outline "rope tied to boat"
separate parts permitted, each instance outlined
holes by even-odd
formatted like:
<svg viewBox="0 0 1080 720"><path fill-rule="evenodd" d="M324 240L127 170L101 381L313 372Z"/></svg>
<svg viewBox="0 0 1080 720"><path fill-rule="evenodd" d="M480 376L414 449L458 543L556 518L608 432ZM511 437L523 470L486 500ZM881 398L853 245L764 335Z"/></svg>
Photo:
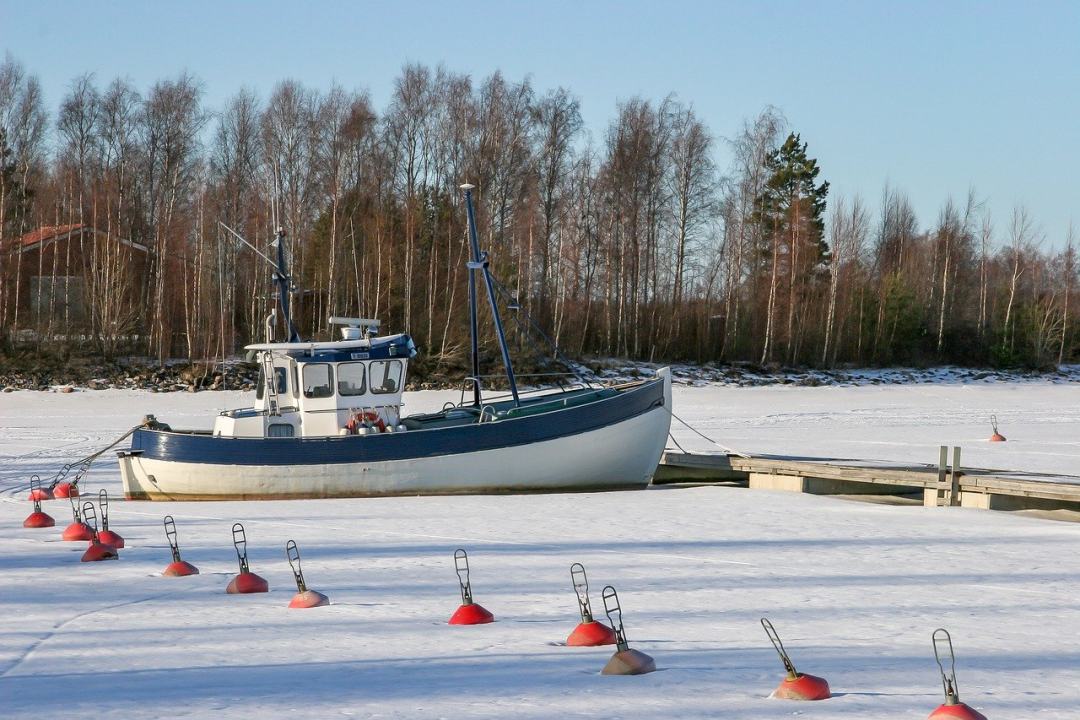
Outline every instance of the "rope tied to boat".
<svg viewBox="0 0 1080 720"><path fill-rule="evenodd" d="M72 487L77 487L79 482L96 459L128 438L135 432L142 428L153 428L161 426L153 415L146 415L141 422L128 430L115 440L99 450L78 460L70 462L62 466L49 483L48 490L52 491L63 481L72 470L78 468L74 478L71 483Z"/></svg>
<svg viewBox="0 0 1080 720"><path fill-rule="evenodd" d="M745 458L750 458L748 454L739 451L726 446L707 436L692 426L673 412L672 408L667 408L671 417L702 438L719 448L727 454ZM674 443L679 450L687 454L692 454L683 447L669 430L668 436Z"/></svg>

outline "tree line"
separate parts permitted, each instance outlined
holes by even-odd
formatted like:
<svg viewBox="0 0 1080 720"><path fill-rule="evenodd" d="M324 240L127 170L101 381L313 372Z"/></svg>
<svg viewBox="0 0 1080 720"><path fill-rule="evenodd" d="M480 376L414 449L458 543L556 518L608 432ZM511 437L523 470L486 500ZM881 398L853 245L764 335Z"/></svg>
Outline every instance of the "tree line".
<svg viewBox="0 0 1080 720"><path fill-rule="evenodd" d="M566 87L544 91L496 72L479 81L440 66L404 65L387 106L378 111L367 93L335 86L322 91L285 79L265 99L241 89L220 108L207 108L200 80L184 73L141 90L122 78L104 82L87 73L72 80L55 113L46 108L37 78L9 55L0 66L0 285L0 352L33 349L111 357L121 353L198 360L236 355L246 343L261 340L273 298L268 264L234 239L227 226L266 253L279 225L288 233L297 327L304 337L328 338L327 315L379 317L388 330L410 332L432 367L462 366L468 347L465 214L458 184L474 183L481 242L501 283L503 305L525 309L536 327L571 355L823 366L949 363L1046 366L1076 359L1076 333L1071 322L1076 264L1073 236L1046 239L1023 206L1006 218L993 218L973 191L944 201L936 218L918 219L904 190L886 185L876 200L832 195L809 145L774 107L766 107L725 138L714 135L687 101L635 98L620 102L599 139L584 128L579 99ZM40 226L80 224L95 228L103 240L65 252L84 253L90 268L80 290L86 313L28 312L11 289L21 282L17 239ZM146 247L144 266L132 281L123 241ZM523 314L509 310L511 328L528 326ZM514 343L527 347L525 331L515 330Z"/></svg>

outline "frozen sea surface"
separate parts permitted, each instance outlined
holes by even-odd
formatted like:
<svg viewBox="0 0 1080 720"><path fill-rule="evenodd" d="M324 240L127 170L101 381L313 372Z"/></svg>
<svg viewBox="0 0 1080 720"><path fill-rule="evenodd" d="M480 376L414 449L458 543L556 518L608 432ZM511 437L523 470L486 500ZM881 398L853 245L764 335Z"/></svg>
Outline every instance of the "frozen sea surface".
<svg viewBox="0 0 1080 720"><path fill-rule="evenodd" d="M1077 718L1080 705L1080 525L974 510L870 505L823 497L712 487L595 494L399 498L247 503L112 503L112 527L128 540L118 562L79 564L82 545L59 541L59 530L24 530L20 524L30 509L20 488L31 471L51 476L59 464L110 441L150 411L176 426L207 425L215 410L244 403L237 395L106 392L61 394L19 392L0 396L0 716L7 718L500 718L924 718L942 699L929 636L940 625L953 631L962 698L992 718ZM975 465L1069 472L1077 454L1077 390L1072 385L1012 385L820 388L679 388L675 411L724 444L748 451L933 462L938 444L960 444ZM598 675L612 649L562 647L577 619L568 566L577 560L588 568L597 615L603 585L618 587L630 645L655 657L659 671L639 678ZM828 678L837 697L821 703L797 704L767 698L784 673L757 620L770 616L800 670ZM451 555L457 546L469 549L475 595L499 620L488 626L452 627L445 622L460 601ZM237 566L229 529L236 520L246 525L252 569L271 582L268 595L228 596L223 590ZM288 538L300 544L308 585L331 596L332 606L308 610L286 609L295 587L283 552ZM176 517L182 554L204 574L175 580L159 576L170 557L160 522L164 514ZM84 481L86 491L120 492L116 462L105 456ZM406 398L415 411L440 406L452 393L417 393ZM987 444L989 413L998 414L1008 444ZM71 520L66 502L44 503L61 528ZM699 450L711 446L687 432L676 431L680 441Z"/></svg>

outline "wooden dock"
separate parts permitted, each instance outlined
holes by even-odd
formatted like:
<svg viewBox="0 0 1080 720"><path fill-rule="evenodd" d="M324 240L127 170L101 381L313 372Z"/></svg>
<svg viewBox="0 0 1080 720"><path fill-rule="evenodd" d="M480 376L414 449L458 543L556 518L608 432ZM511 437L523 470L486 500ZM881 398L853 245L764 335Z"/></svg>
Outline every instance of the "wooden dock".
<svg viewBox="0 0 1080 720"><path fill-rule="evenodd" d="M756 489L779 490L827 495L898 495L922 499L925 506L949 505L996 510L1080 511L1080 476L1047 476L1021 472L961 468L958 448L953 448L953 463L948 463L944 446L939 465L907 465L849 459L737 455L665 451L653 484L704 482L726 483Z"/></svg>

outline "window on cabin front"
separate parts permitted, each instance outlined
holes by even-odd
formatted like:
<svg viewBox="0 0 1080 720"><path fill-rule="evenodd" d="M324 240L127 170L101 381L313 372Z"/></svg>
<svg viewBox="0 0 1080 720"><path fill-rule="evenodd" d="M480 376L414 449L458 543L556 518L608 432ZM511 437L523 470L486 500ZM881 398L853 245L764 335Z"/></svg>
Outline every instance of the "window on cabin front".
<svg viewBox="0 0 1080 720"><path fill-rule="evenodd" d="M274 367L274 374L277 388L276 391L279 395L285 394L287 390L287 372L285 368L279 367ZM256 389L256 398L260 400L264 397L265 391L267 384L263 369L261 367L259 373L259 378Z"/></svg>
<svg viewBox="0 0 1080 720"><path fill-rule="evenodd" d="M321 363L305 363L303 369L304 397L309 398L324 398L333 396L333 373L330 365Z"/></svg>
<svg viewBox="0 0 1080 720"><path fill-rule="evenodd" d="M386 394L395 393L400 389L402 370L402 363L398 360L391 360L387 361L374 361L370 363L370 378L371 392L377 394Z"/></svg>
<svg viewBox="0 0 1080 720"><path fill-rule="evenodd" d="M342 396L355 396L364 394L366 388L365 377L365 367L363 362L352 362L350 363L342 363L338 365L338 393Z"/></svg>

